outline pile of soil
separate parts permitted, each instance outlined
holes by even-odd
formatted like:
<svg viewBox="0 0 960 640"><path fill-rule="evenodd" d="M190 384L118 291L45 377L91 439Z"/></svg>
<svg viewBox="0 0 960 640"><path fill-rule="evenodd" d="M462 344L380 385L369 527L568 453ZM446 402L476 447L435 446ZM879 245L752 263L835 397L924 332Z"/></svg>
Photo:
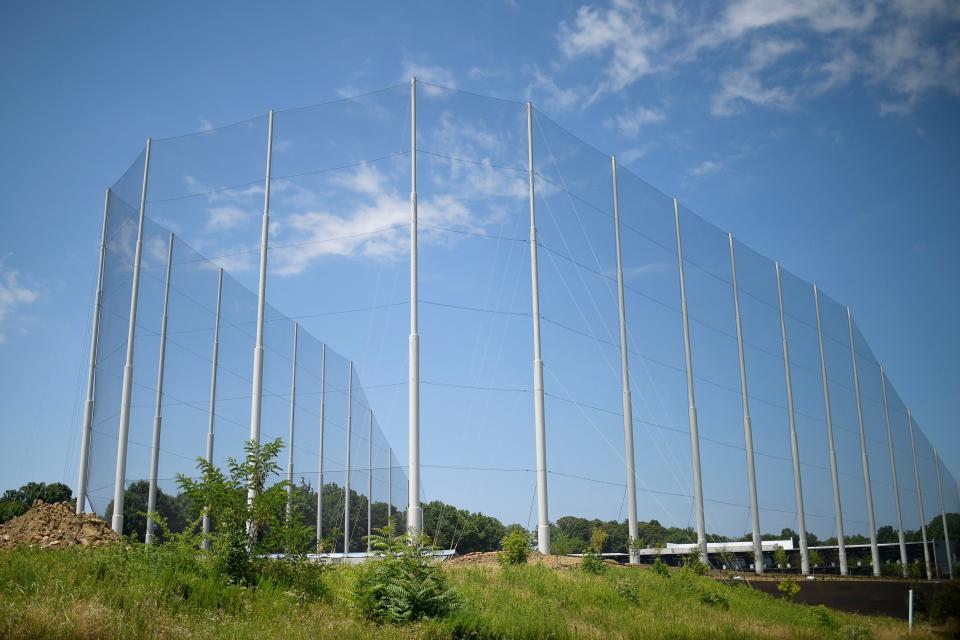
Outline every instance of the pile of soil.
<svg viewBox="0 0 960 640"><path fill-rule="evenodd" d="M453 557L444 563L448 565L467 566L490 566L499 564L497 558L498 552L493 551L489 552L473 552ZM580 561L579 558L567 556L545 555L533 551L528 558L528 564L542 564L556 568L565 568L578 565Z"/></svg>
<svg viewBox="0 0 960 640"><path fill-rule="evenodd" d="M110 529L106 523L93 514L76 515L74 509L68 502L47 504L37 500L29 511L0 525L0 548L12 548L22 545L44 548L54 548L102 546L120 541L120 536Z"/></svg>

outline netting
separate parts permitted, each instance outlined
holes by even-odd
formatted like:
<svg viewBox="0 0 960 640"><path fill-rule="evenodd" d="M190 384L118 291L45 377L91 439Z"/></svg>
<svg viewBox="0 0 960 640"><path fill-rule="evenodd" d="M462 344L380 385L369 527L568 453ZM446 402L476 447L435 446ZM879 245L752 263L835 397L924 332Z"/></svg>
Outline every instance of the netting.
<svg viewBox="0 0 960 640"><path fill-rule="evenodd" d="M139 535L151 479L156 479L159 506L187 517L177 477L195 477L208 448L217 467L242 457L251 426L262 222L269 211L260 441L282 440L281 471L270 482L291 481L290 502L325 551L365 552L368 533L407 517L408 349L412 310L419 321L421 488L427 534L453 548L473 534L451 507L494 515L505 524L537 525L532 276L536 276L544 382L548 516L560 548L578 551L574 533L602 525L612 534L607 551L626 551L629 512L612 160L544 114L521 103L420 83L414 116L407 84L151 143L124 468L125 519ZM798 569L797 542L805 532L815 570L837 570L841 524L851 571L870 572L872 539L880 543L882 565L898 562L901 522L910 562L917 562L921 524L932 530L941 512L960 513L955 477L942 463L939 484L934 450L915 423L912 441L909 411L845 307L792 273L776 264L683 207L621 166L617 170L626 350L631 398L639 542L648 547L696 542L696 512L678 238L681 242L705 529L709 542L752 541L754 515L764 540L790 545L790 568ZM110 190L87 497L95 512L111 516L145 153ZM413 160L417 171L418 306L410 309L410 214ZM748 489L748 443L753 445L757 493L756 513ZM531 204L535 213L536 245L531 247ZM738 328L734 292L734 257L740 317ZM737 328L742 330L743 370L741 374ZM410 156L414 122L417 154Z"/></svg>

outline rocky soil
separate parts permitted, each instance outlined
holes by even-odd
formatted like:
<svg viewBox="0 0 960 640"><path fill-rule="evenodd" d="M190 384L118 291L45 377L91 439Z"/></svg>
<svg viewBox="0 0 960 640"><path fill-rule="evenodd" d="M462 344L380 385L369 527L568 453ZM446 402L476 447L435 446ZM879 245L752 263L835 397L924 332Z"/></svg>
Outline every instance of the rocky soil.
<svg viewBox="0 0 960 640"><path fill-rule="evenodd" d="M68 503L45 504L38 500L29 511L0 525L0 548L12 548L23 545L44 548L54 548L100 546L117 542L121 539L105 522L93 514L76 515L72 506Z"/></svg>

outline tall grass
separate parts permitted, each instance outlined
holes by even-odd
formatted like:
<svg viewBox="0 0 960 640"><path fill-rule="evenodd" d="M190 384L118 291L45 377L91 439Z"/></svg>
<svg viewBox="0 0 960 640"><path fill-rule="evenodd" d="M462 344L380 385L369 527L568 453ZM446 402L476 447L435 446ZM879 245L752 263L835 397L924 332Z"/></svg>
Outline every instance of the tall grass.
<svg viewBox="0 0 960 640"><path fill-rule="evenodd" d="M355 610L354 589L361 571L356 567L340 567L312 575L315 597L304 598L286 576L268 577L253 586L231 584L188 563L180 565L158 548L138 546L100 549L45 551L25 549L0 552L0 638L23 638L432 638L520 639L531 638L833 638L872 637L881 640L906 636L905 624L890 619L852 615L782 601L745 586L732 586L685 571L664 577L651 570L612 567L598 577L575 568L560 570L541 565L498 567L447 567L445 573L463 602L448 618L404 625L377 625ZM933 637L915 629L914 637Z"/></svg>

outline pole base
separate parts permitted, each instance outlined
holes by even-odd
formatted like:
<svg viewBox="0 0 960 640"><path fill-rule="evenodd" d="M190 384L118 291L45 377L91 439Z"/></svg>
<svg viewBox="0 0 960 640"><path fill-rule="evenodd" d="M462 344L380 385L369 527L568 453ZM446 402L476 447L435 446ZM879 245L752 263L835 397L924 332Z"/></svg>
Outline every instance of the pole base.
<svg viewBox="0 0 960 640"><path fill-rule="evenodd" d="M549 525L540 525L538 528L538 551L547 556L550 552L550 529Z"/></svg>
<svg viewBox="0 0 960 640"><path fill-rule="evenodd" d="M412 507L408 509L407 518L407 527L408 533L415 535L423 534L423 509L420 507Z"/></svg>
<svg viewBox="0 0 960 640"><path fill-rule="evenodd" d="M122 514L118 515L116 514L112 516L112 523L111 527L116 534L122 535L124 518Z"/></svg>

